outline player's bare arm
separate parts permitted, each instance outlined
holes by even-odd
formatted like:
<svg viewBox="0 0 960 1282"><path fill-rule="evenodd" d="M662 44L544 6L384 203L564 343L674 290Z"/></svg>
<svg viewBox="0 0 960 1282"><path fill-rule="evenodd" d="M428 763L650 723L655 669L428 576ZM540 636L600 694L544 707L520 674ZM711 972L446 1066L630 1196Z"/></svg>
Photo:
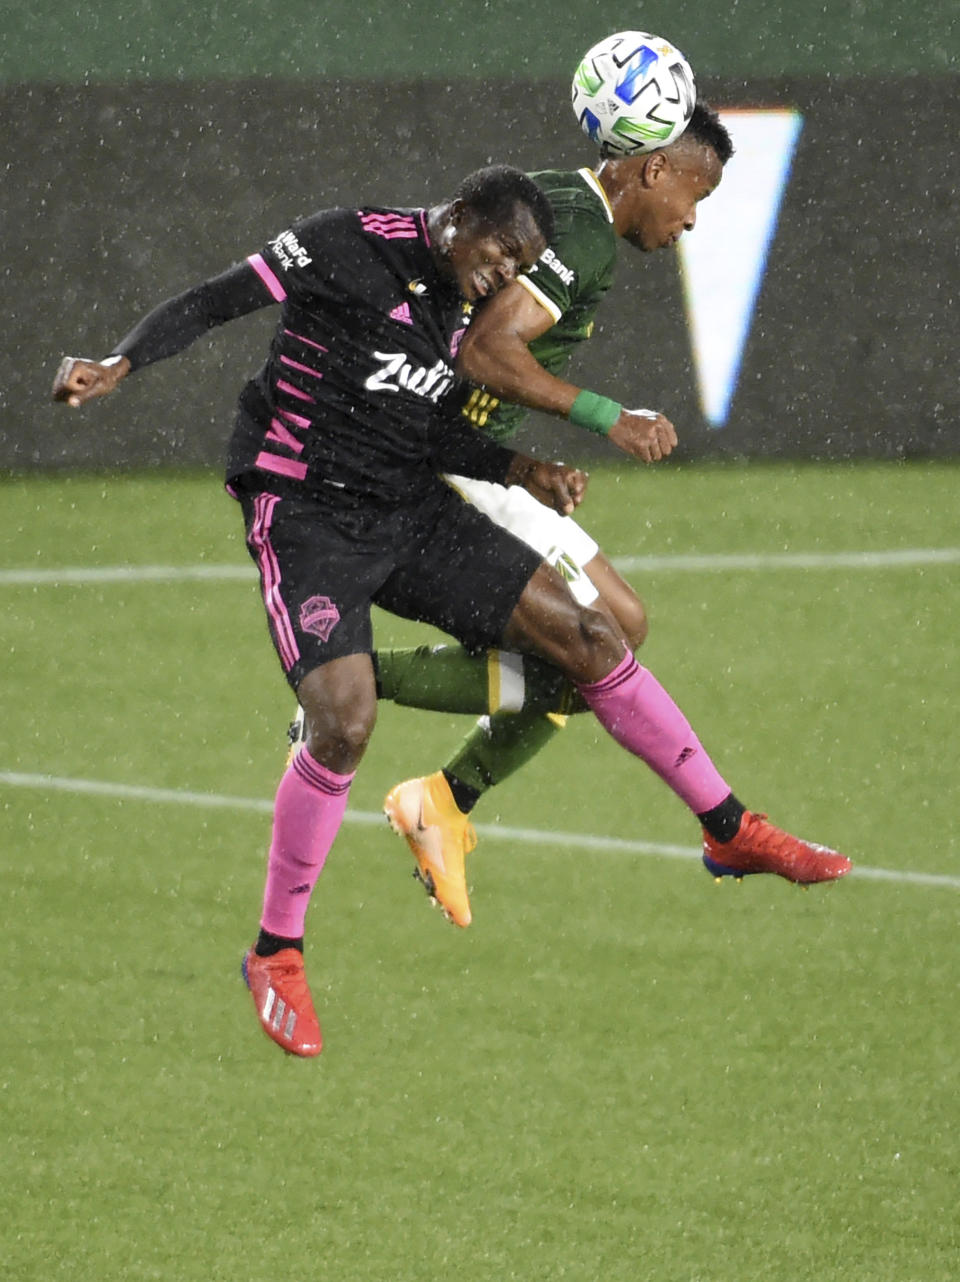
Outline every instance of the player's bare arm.
<svg viewBox="0 0 960 1282"><path fill-rule="evenodd" d="M530 353L528 345L553 325L553 316L518 282L512 282L480 309L463 337L457 359L457 372L469 381L483 386L500 398L561 417L566 417L580 389L548 373Z"/></svg>
<svg viewBox="0 0 960 1282"><path fill-rule="evenodd" d="M519 280L505 287L481 309L464 336L457 359L458 374L503 399L567 419L584 390L546 371L532 355L527 345L554 325L554 318ZM657 412L622 409L608 433L610 441L626 453L648 464L666 458L678 443L673 423Z"/></svg>
<svg viewBox="0 0 960 1282"><path fill-rule="evenodd" d="M63 358L55 374L52 391L53 399L76 408L94 398L109 394L130 371L131 363L126 356L109 357L102 361L67 356Z"/></svg>

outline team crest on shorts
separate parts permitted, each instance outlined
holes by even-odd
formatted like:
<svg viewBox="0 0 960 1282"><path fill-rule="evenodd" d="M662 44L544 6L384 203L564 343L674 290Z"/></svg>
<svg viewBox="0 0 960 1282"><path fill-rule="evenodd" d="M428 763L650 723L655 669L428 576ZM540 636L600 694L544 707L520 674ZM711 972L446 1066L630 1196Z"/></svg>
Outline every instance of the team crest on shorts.
<svg viewBox="0 0 960 1282"><path fill-rule="evenodd" d="M340 618L340 613L337 607L326 595L313 595L300 605L299 620L301 630L316 636L323 642L327 641Z"/></svg>

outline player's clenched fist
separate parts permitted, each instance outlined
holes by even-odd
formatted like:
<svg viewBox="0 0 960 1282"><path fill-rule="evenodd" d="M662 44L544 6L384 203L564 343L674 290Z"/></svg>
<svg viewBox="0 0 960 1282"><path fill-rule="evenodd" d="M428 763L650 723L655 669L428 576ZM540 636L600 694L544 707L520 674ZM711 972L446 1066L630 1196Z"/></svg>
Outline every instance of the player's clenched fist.
<svg viewBox="0 0 960 1282"><path fill-rule="evenodd" d="M507 485L520 485L541 503L563 515L570 515L580 503L585 495L588 478L585 472L561 463L539 460L519 453L514 456L506 480Z"/></svg>
<svg viewBox="0 0 960 1282"><path fill-rule="evenodd" d="M114 356L100 362L84 358L64 357L55 375L52 391L53 399L77 408L92 398L108 394L130 370L130 361L124 356Z"/></svg>
<svg viewBox="0 0 960 1282"><path fill-rule="evenodd" d="M677 435L672 423L661 414L646 409L632 410L624 409L609 432L609 439L622 450L628 454L647 463L655 462L667 457L677 444Z"/></svg>

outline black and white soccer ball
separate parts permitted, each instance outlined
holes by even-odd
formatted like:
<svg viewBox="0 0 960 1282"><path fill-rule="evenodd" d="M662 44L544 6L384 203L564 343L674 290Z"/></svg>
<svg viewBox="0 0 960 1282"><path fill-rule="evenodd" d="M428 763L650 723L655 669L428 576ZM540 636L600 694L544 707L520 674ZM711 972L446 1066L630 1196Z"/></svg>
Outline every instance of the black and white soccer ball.
<svg viewBox="0 0 960 1282"><path fill-rule="evenodd" d="M627 31L609 36L589 49L574 74L572 89L573 110L583 130L601 149L604 155L630 155L648 152L666 146L680 136L689 121L696 102L696 89L693 71L684 56L667 40L647 33Z"/></svg>

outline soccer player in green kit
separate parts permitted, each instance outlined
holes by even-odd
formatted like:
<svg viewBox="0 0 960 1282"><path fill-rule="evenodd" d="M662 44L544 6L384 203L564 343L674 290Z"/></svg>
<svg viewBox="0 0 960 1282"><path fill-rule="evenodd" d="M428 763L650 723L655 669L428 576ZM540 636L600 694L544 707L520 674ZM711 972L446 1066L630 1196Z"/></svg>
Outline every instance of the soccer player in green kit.
<svg viewBox="0 0 960 1282"><path fill-rule="evenodd" d="M513 435L530 408L557 415L607 437L627 453L647 463L659 460L658 432L673 427L654 411L623 412L621 406L564 381L562 376L576 347L591 336L598 307L613 282L620 237L644 252L670 247L695 224L697 204L714 190L733 148L727 131L713 112L700 104L679 139L664 148L633 157L610 155L594 169L532 173L554 210L557 234L535 268L480 310L461 342L456 371L474 385L463 412L482 430L501 442ZM476 840L467 816L484 792L525 764L556 734L571 704L565 682L542 661L496 651L477 659L455 646L377 651L376 662L381 696L412 707L485 714L441 770L425 779L408 780L391 790L384 807L394 828L405 836L418 863L421 876L450 919L463 927L472 919L462 868ZM544 510L547 519L500 488L455 477L453 482L486 514L532 545L564 575L575 598L612 616L631 651L644 641L648 627L642 602L578 522Z"/></svg>

